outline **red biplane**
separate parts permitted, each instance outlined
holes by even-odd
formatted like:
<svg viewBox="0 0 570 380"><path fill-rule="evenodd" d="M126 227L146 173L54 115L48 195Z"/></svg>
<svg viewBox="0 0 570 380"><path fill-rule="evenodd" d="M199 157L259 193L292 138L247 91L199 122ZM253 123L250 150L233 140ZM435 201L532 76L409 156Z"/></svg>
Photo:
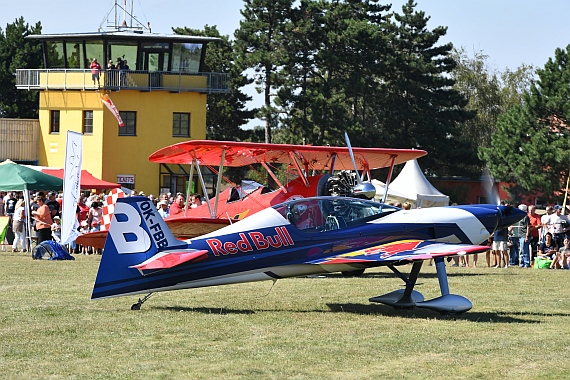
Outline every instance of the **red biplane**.
<svg viewBox="0 0 570 380"><path fill-rule="evenodd" d="M371 178L370 171L376 169L390 167L389 174L386 183L388 187L394 166L426 155L424 150L375 148L351 148L347 138L348 147L319 146L200 140L193 140L172 145L159 150L150 155L149 160L157 163L180 164L191 164L187 192L189 196L195 170L202 189L206 187L200 166L207 167L218 174L215 192L211 198L205 193L206 202L197 208L190 208L187 201L184 212L168 217L165 221L175 237L181 239L193 238L211 232L263 210L291 199L326 195L359 197L369 199L373 197L376 190L370 183ZM260 164L276 184L276 190L253 182L254 186L246 189L239 185L232 185L221 192L224 169L228 167L245 167ZM103 231L78 237L79 243L103 248L107 232ZM282 183L276 174L276 167L281 167L288 182Z"/></svg>
<svg viewBox="0 0 570 380"><path fill-rule="evenodd" d="M180 143L155 151L149 158L150 162L176 164L191 164L191 170L188 190L192 185L193 173L196 169L201 186L205 188L200 166L211 168L218 172L216 191L211 199L205 193L206 203L196 208L188 208L188 201L183 212L166 218L166 222L176 238L190 238L211 232L235 221L241 220L259 211L294 198L330 195L353 196L370 199L375 195L375 189L372 185L365 188L359 187L360 174L353 171L357 169L370 183L370 170L389 167L423 156L427 153L423 150L371 148L352 148L353 158L349 147L318 146L197 140ZM274 190L262 185L245 190L239 185L220 191L224 168L249 166L255 164L260 164L278 187ZM275 172L276 165L282 167L286 177L291 179L286 183L281 182Z"/></svg>

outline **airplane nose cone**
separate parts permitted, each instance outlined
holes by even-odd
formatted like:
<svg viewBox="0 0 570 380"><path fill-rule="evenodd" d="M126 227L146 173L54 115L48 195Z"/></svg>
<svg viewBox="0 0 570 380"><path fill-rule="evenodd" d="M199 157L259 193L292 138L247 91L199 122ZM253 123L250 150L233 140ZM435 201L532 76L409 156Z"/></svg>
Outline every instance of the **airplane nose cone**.
<svg viewBox="0 0 570 380"><path fill-rule="evenodd" d="M504 228L512 225L517 223L524 218L527 213L515 207L509 206L497 206L500 212L498 224L497 228Z"/></svg>
<svg viewBox="0 0 570 380"><path fill-rule="evenodd" d="M355 198L369 199L367 200L373 199L376 194L376 190L375 186L371 183L365 182L366 183L359 184L353 187L353 193Z"/></svg>

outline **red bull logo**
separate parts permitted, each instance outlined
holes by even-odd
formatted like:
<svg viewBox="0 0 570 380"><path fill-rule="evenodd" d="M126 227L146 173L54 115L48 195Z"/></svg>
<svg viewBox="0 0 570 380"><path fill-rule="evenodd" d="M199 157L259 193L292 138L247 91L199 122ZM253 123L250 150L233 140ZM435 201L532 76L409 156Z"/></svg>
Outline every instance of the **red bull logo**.
<svg viewBox="0 0 570 380"><path fill-rule="evenodd" d="M264 250L270 248L281 248L279 247L294 245L294 242L290 235L285 227L276 227L275 229L276 235L265 235L260 232L256 232L240 233L238 241L226 241L224 242L215 238L207 239L206 242L215 256L236 254L240 252L250 252L254 250Z"/></svg>
<svg viewBox="0 0 570 380"><path fill-rule="evenodd" d="M399 253L406 251L411 251L417 248L417 246L422 242L419 240L404 240L406 241L401 241L387 244L363 250L365 255L369 255L380 254L381 259L385 259Z"/></svg>

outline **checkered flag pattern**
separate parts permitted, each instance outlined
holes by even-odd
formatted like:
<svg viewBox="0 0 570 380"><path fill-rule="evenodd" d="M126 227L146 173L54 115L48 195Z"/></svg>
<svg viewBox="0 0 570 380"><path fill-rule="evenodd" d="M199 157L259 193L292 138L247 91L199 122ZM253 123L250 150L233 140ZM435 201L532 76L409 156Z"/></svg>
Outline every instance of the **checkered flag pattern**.
<svg viewBox="0 0 570 380"><path fill-rule="evenodd" d="M114 208L117 201L117 199L125 197L125 193L119 188L116 188L111 190L105 201L106 204L102 207L102 216L103 222L101 226L101 231L108 231L111 223L112 217L114 212Z"/></svg>

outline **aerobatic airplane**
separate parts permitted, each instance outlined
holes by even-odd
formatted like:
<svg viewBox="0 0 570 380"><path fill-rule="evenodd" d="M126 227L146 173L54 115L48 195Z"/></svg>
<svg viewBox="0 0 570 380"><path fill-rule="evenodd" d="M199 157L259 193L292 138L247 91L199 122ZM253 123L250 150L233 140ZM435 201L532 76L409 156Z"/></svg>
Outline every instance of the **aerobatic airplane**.
<svg viewBox="0 0 570 380"><path fill-rule="evenodd" d="M92 299L141 294L148 294L130 307L136 311L155 292L277 279L386 266L405 282L405 289L370 298L370 302L379 302L401 308L421 307L451 314L459 314L472 308L471 302L467 298L449 292L444 258L448 256L485 252L489 247L480 245L498 228L509 226L522 219L525 213L511 206L478 205L443 207L435 209L405 210L367 200L347 197L320 197L296 199L262 210L252 218L248 218L208 234L184 241L175 238L150 201L142 196L118 199L92 294ZM442 296L428 301L414 288L423 262L434 258ZM411 269L407 275L399 271L398 267L410 263Z"/></svg>

